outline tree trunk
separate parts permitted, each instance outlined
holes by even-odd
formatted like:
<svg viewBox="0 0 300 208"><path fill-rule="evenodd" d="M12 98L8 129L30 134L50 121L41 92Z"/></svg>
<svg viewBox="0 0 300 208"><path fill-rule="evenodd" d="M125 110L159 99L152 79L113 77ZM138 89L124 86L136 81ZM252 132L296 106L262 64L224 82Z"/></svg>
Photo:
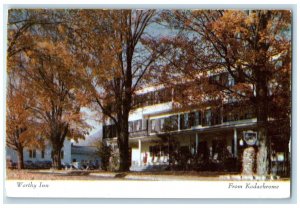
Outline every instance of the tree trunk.
<svg viewBox="0 0 300 208"><path fill-rule="evenodd" d="M64 123L56 123L50 126L52 131L50 136L50 140L52 145L52 168L55 169L60 170L61 168L61 150L63 146L67 132L68 132L68 124Z"/></svg>
<svg viewBox="0 0 300 208"><path fill-rule="evenodd" d="M268 123L268 93L267 95L268 89L267 84L266 77L265 73L261 72L258 76L257 90L257 94L256 111L257 115L258 135L258 139L259 143L257 155L257 174L261 176L265 176L268 174L269 168L269 164L268 160L269 156L269 141L267 133Z"/></svg>
<svg viewBox="0 0 300 208"><path fill-rule="evenodd" d="M264 176L268 174L269 170L269 164L268 160L269 156L269 152L267 136L266 128L262 127L258 129L259 146L257 154L257 175Z"/></svg>
<svg viewBox="0 0 300 208"><path fill-rule="evenodd" d="M117 114L118 122L116 125L117 129L117 139L119 151L119 165L118 170L121 171L129 171L130 166L129 157L129 137L128 126L128 122L130 107L130 101L128 97L127 98L121 101L122 105L123 111L118 111L118 116Z"/></svg>
<svg viewBox="0 0 300 208"><path fill-rule="evenodd" d="M117 135L119 151L119 157L120 155L119 162L119 171L129 171L130 166L129 157L129 142L128 123L128 115L123 115L121 119L123 120L121 121L119 126Z"/></svg>
<svg viewBox="0 0 300 208"><path fill-rule="evenodd" d="M130 167L129 154L129 132L128 125L129 113L131 108L132 96L132 87L131 89L132 81L132 74L131 69L132 53L134 52L128 52L130 51L127 47L127 66L126 73L124 98L120 101L122 107L118 113L119 128L118 140L120 159L119 171L129 171Z"/></svg>
<svg viewBox="0 0 300 208"><path fill-rule="evenodd" d="M129 158L128 135L126 139L126 137L122 132L121 135L122 135L120 139L122 140L122 145L120 145L119 152L120 156L120 160L119 171L129 171L130 165Z"/></svg>
<svg viewBox="0 0 300 208"><path fill-rule="evenodd" d="M17 152L18 160L17 168L20 169L24 169L24 159L23 152L23 148L19 148Z"/></svg>
<svg viewBox="0 0 300 208"><path fill-rule="evenodd" d="M52 161L52 168L58 170L62 169L61 168L61 148L55 147L57 148L53 148Z"/></svg>

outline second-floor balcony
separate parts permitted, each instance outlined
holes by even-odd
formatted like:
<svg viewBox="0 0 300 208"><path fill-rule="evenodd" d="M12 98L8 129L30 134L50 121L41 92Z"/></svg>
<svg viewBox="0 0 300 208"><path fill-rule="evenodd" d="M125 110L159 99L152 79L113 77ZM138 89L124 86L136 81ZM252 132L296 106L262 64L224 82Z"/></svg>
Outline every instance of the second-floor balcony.
<svg viewBox="0 0 300 208"><path fill-rule="evenodd" d="M247 120L255 118L254 109L248 106L242 107L231 104L229 105L225 105L220 108L213 108L182 113L173 114L159 118L153 118L141 119L133 121L129 121L129 134L130 138L147 136L148 135L158 134L185 130L194 129L206 128L213 127L220 125L227 125L231 123L238 123ZM106 125L103 129L103 138L111 138L116 137L116 130L114 125Z"/></svg>

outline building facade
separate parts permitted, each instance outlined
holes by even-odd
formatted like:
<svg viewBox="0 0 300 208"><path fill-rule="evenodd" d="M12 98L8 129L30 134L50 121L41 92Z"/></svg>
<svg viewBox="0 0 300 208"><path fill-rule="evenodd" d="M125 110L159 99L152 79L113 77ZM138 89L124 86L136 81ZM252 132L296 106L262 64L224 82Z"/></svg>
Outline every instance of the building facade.
<svg viewBox="0 0 300 208"><path fill-rule="evenodd" d="M175 92L171 89L160 86L152 87L146 88L138 92L134 99L136 108L131 111L129 118L129 130L130 136L129 140L131 159L131 170L146 170L156 166L177 167L180 169L188 169L192 167L197 170L233 171L240 172L241 168L241 160L244 148L252 146L257 150L258 143L256 130L257 126L254 110L251 106L237 106L237 102L224 102L220 108L207 107L203 109L175 110L173 97ZM276 145L276 148L271 149L270 163L275 172L285 174L288 172L289 150L288 143L289 138L282 139L282 135L270 135L271 144L281 141L283 145ZM110 142L112 145L116 145L116 134L114 124L103 126L103 138ZM227 81L232 84L232 79Z"/></svg>
<svg viewBox="0 0 300 208"><path fill-rule="evenodd" d="M99 168L101 160L101 159L97 153L97 147L91 146L85 146L73 145L72 143L71 150L71 154L72 164L74 164L78 166L79 167L81 167L86 166L84 167L92 166L95 168Z"/></svg>
<svg viewBox="0 0 300 208"><path fill-rule="evenodd" d="M47 143L44 149L30 148L24 148L23 155L25 168L29 166L35 166L35 164L42 164L46 163L51 164L52 162L52 148L51 144ZM64 142L61 152L61 158L62 164L70 164L71 162L71 141L67 139ZM18 159L17 156L17 152L8 147L6 147L6 160L15 163L17 163Z"/></svg>
<svg viewBox="0 0 300 208"><path fill-rule="evenodd" d="M61 151L61 162L63 166L67 167L71 167L71 165L75 165L75 168L88 167L99 168L101 160L97 153L96 154L97 149L96 147L88 146L81 146L73 144L71 140L65 139L63 147ZM28 148L24 148L23 155L25 168L50 168L52 163L52 149L51 144L46 144L44 149ZM17 152L6 146L6 159L9 163L6 164L17 164L18 160L17 156Z"/></svg>

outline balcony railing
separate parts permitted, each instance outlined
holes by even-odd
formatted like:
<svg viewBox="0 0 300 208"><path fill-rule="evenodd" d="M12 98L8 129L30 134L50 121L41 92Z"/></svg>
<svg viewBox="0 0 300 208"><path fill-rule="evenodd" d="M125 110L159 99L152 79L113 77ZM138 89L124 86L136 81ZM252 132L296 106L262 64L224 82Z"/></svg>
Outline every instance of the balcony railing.
<svg viewBox="0 0 300 208"><path fill-rule="evenodd" d="M146 136L150 134L170 132L181 130L185 130L190 129L197 126L201 126L205 127L219 125L228 122L237 121L255 118L254 114L253 109L248 106L244 108L238 106L232 105L227 105L222 108L218 108L195 111L186 113L177 114L162 118L148 120L148 119L132 121L129 122L129 135L131 138L136 137ZM116 137L116 130L114 125L108 125L103 127L103 138L111 138Z"/></svg>
<svg viewBox="0 0 300 208"><path fill-rule="evenodd" d="M134 138L134 137L138 137L147 136L148 135L148 131L146 130L140 130L142 131L130 132L129 133L129 137Z"/></svg>

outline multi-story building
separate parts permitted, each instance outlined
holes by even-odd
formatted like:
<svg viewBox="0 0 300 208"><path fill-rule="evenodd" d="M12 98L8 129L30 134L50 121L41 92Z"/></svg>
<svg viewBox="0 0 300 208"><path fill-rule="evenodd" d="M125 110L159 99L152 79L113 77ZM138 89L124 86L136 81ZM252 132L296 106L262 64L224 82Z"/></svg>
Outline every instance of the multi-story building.
<svg viewBox="0 0 300 208"><path fill-rule="evenodd" d="M129 130L130 136L129 141L131 156L131 170L137 170L144 169L156 165L163 165L178 164L181 156L184 163L191 164L197 158L199 169L211 169L218 170L218 165L222 171L228 169L239 171L241 163L240 161L243 150L248 145L257 145L256 119L253 107L250 105L241 107L236 101L227 101L216 107L197 108L186 110L181 110L173 106L175 103L173 98L176 89L172 88L166 88L162 85L158 86L145 88L137 92L133 102L136 108L131 111L129 118ZM281 145L276 145L270 158L274 161L287 161L289 156L288 141ZM103 138L110 142L111 144L116 145L116 134L114 124L109 125L105 125L103 129ZM225 82L232 86L235 82L227 75ZM271 136L271 141L278 142L275 136ZM286 169L285 165L282 169Z"/></svg>

